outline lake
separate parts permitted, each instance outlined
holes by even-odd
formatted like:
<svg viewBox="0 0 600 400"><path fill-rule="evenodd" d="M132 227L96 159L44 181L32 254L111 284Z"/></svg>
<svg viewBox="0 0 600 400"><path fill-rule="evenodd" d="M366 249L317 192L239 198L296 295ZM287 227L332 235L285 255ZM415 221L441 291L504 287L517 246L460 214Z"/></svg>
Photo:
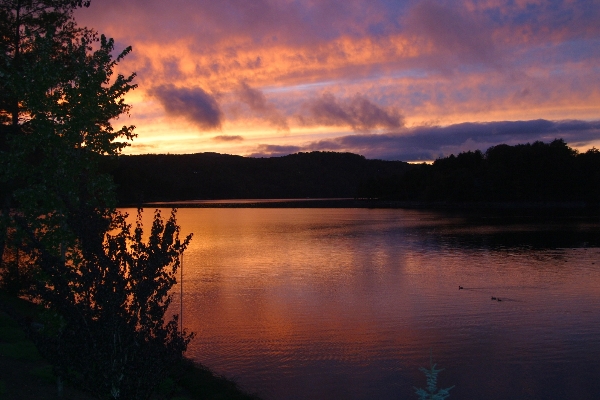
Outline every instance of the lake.
<svg viewBox="0 0 600 400"><path fill-rule="evenodd" d="M454 386L450 399L600 399L600 233L598 220L560 219L541 221L530 218L474 218L439 212L395 209L189 208L177 211L183 233L195 233L184 259L184 326L197 333L186 354L265 399L416 399L414 387L425 387L426 379L419 367L429 367L431 358L443 371L439 374L438 387ZM148 209L144 218L148 229L152 214ZM179 311L178 293L173 304L174 313Z"/></svg>

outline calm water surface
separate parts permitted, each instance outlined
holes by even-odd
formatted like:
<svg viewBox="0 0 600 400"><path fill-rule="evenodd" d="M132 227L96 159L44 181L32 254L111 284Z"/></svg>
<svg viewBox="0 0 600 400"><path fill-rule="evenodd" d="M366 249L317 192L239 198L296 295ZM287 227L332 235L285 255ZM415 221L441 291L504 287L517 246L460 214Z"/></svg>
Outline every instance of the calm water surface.
<svg viewBox="0 0 600 400"><path fill-rule="evenodd" d="M453 386L450 399L600 399L600 232L596 223L572 222L537 223L524 218L513 223L501 223L502 219L469 221L464 218L423 211L351 209L218 209L179 209L178 217L183 233L194 232L192 243L184 258L184 326L198 333L186 354L266 399L415 399L413 386L425 387L425 377L417 368L429 365L430 356L444 370L438 378L441 387ZM179 298L173 308L179 311Z"/></svg>

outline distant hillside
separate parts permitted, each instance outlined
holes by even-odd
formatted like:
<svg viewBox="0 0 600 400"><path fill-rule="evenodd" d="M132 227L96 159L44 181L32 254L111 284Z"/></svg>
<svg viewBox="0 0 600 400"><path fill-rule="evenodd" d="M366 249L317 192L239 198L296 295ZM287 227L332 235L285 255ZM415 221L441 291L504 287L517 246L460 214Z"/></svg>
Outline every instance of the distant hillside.
<svg viewBox="0 0 600 400"><path fill-rule="evenodd" d="M212 199L273 198L327 198L356 197L367 182L396 179L412 167L405 162L395 161L367 160L362 156L350 153L312 152L269 158L251 158L213 153L205 153L185 155L146 155L122 156L107 162L107 167L111 172L117 185L119 204L139 204L144 202Z"/></svg>
<svg viewBox="0 0 600 400"><path fill-rule="evenodd" d="M399 201L444 202L581 202L591 205L600 203L600 152L593 148L584 153L580 153L569 147L561 138L548 143L538 142L511 146L504 144L491 147L486 151L465 152L436 160L432 165L416 165L404 174L373 179L361 187L360 196Z"/></svg>

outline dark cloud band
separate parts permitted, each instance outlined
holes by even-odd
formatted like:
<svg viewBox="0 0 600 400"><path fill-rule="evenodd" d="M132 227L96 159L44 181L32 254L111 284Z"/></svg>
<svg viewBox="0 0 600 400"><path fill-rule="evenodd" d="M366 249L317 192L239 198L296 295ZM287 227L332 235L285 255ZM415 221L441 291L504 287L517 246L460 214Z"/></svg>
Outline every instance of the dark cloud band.
<svg viewBox="0 0 600 400"><path fill-rule="evenodd" d="M336 138L309 143L302 146L276 146L262 145L256 149L253 156L278 156L300 151L349 151L371 158L408 161L431 160L454 153L470 150L484 150L491 146L502 143L515 144L540 140L545 141L561 138L567 142L584 145L600 139L600 121L586 121L574 120L562 121L532 120L530 121L506 121L483 123L466 123L451 125L446 127L424 126L383 134L361 134L342 136Z"/></svg>
<svg viewBox="0 0 600 400"><path fill-rule="evenodd" d="M357 94L349 99L338 100L333 94L326 92L319 97L305 102L302 106L302 113L299 117L300 122L304 125L349 126L354 130L364 132L377 128L385 128L390 129L399 128L404 125L404 119L397 109L390 107L384 108L373 103L364 96Z"/></svg>
<svg viewBox="0 0 600 400"><path fill-rule="evenodd" d="M220 129L224 116L215 97L200 88L178 88L172 85L162 85L149 90L149 94L157 98L163 106L167 114L185 118L196 125L203 130L211 130Z"/></svg>
<svg viewBox="0 0 600 400"><path fill-rule="evenodd" d="M237 135L219 135L212 138L214 141L221 142L239 142L244 140L243 136Z"/></svg>

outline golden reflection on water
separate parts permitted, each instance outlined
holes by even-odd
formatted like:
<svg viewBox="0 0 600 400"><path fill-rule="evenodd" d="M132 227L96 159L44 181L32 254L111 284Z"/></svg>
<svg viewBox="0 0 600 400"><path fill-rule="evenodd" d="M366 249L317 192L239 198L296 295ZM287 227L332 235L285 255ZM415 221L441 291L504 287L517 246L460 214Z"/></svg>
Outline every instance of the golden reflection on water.
<svg viewBox="0 0 600 400"><path fill-rule="evenodd" d="M420 211L351 209L179 209L178 213L182 234L195 233L184 260L184 325L199 334L188 350L188 355L229 377L236 376L242 385L270 399L321 399L411 398L413 386L424 386L418 368L428 363L430 351L445 371L440 378L440 385L457 385L452 394L458 398L550 398L575 390L573 382L578 381L581 399L600 388L593 377L586 381L585 375L600 372L597 361L600 357L600 275L596 225L581 228L522 225L472 226L461 218ZM567 245L546 247L537 238L551 230ZM587 363L594 358L597 366L582 375L581 371L561 380L572 366ZM150 227L151 212L144 213L145 227ZM556 387L543 383L552 378L562 386ZM174 299L173 309L179 311L179 298ZM501 302L491 300L492 296L501 298Z"/></svg>

